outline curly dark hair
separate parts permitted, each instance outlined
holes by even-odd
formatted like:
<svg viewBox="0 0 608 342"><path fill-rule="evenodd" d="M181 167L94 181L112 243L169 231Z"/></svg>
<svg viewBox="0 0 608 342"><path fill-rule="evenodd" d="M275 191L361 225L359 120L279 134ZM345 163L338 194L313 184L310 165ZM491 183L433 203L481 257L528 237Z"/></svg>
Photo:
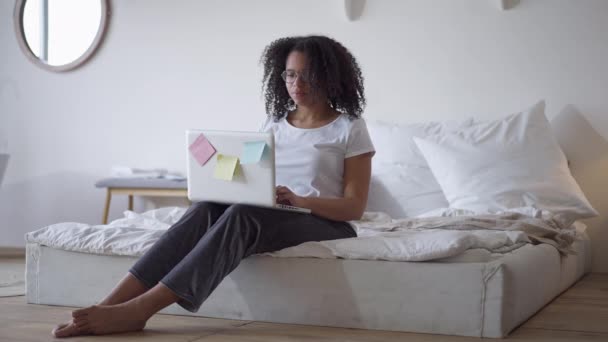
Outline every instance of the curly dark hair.
<svg viewBox="0 0 608 342"><path fill-rule="evenodd" d="M281 74L285 69L287 57L293 51L303 52L308 58L307 74L312 89L322 92L327 95L330 107L339 112L348 115L352 120L361 116L366 103L364 92L363 77L356 59L342 44L330 38L323 36L299 36L281 38L272 42L265 48L260 61L264 68L262 91L264 95L266 112L277 120L286 115L288 111L295 109L295 105L288 92Z"/></svg>

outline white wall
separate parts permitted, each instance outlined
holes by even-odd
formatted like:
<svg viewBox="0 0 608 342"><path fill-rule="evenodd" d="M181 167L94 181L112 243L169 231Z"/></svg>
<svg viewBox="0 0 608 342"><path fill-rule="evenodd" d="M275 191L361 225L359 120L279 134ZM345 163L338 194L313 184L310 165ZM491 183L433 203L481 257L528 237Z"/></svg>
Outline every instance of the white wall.
<svg viewBox="0 0 608 342"><path fill-rule="evenodd" d="M461 118L472 115L480 119L492 119L523 108L545 97L550 119L567 104L572 102L604 137L608 137L608 38L608 0L523 0L514 10L499 11L495 0L368 0L361 19L350 23L344 18L342 0L178 1L149 1L112 1L111 27L98 53L84 66L70 73L48 73L31 64L19 50L13 30L12 1L0 1L0 130L7 134L12 157L0 195L0 246L21 246L24 233L58 221L99 222L105 193L92 187L95 180L108 174L110 166L117 164L141 167L166 167L183 172L185 162L184 135L185 128L256 129L264 115L260 89L261 69L257 62L266 43L285 35L319 33L329 35L344 43L357 57L364 71L368 99L367 118L407 122ZM601 192L607 187L601 176L594 179L601 184L585 184L584 189L604 216L588 221L594 243L594 270L608 272L608 208ZM123 198L114 202L111 216L116 219L127 202Z"/></svg>

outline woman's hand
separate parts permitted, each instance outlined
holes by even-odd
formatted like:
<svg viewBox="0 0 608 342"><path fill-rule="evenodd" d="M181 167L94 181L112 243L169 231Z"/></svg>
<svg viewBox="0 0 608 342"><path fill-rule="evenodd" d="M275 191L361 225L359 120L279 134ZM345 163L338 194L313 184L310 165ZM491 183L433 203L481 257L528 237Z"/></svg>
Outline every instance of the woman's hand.
<svg viewBox="0 0 608 342"><path fill-rule="evenodd" d="M289 205L298 207L302 207L303 198L295 194L287 187L278 185L276 188L276 202L280 204Z"/></svg>

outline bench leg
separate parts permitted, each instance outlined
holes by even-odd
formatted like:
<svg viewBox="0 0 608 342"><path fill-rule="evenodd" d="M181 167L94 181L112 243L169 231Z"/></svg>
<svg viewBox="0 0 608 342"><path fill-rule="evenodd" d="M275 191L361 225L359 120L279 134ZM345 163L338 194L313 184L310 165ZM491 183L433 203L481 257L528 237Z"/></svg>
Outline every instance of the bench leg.
<svg viewBox="0 0 608 342"><path fill-rule="evenodd" d="M112 196L110 187L107 190L106 199L102 221L103 224L107 224L109 212L109 208L111 200L111 196Z"/></svg>
<svg viewBox="0 0 608 342"><path fill-rule="evenodd" d="M128 210L133 211L133 195L129 195L128 198Z"/></svg>

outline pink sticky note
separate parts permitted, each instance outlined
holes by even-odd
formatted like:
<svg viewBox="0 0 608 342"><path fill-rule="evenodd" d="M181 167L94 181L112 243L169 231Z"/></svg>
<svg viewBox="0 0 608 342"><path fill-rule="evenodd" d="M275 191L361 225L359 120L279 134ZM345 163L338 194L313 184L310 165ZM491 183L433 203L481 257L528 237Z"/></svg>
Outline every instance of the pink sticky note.
<svg viewBox="0 0 608 342"><path fill-rule="evenodd" d="M193 143L189 146L189 150L192 155L197 161L201 166L204 166L210 158L214 155L216 151L214 147L210 143L203 134L200 134Z"/></svg>

